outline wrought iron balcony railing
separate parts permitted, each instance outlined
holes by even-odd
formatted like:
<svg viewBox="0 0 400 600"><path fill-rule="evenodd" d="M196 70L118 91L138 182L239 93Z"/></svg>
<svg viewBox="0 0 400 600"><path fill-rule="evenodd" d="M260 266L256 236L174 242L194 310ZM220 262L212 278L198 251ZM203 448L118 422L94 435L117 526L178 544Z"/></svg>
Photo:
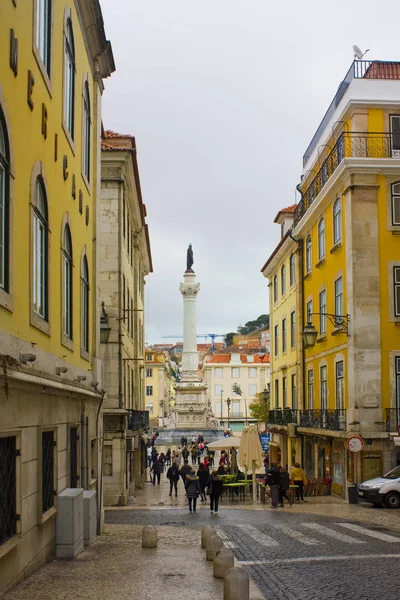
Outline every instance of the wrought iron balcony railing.
<svg viewBox="0 0 400 600"><path fill-rule="evenodd" d="M268 419L268 423L271 425L286 425L286 426L290 423L298 424L298 411L295 409L286 408L284 409L275 409L269 410Z"/></svg>
<svg viewBox="0 0 400 600"><path fill-rule="evenodd" d="M127 418L127 429L131 431L139 429L145 429L149 427L149 411L145 411L131 410L130 408Z"/></svg>
<svg viewBox="0 0 400 600"><path fill-rule="evenodd" d="M340 135L321 167L303 195L301 200L294 211L294 223L297 224L309 208L338 167L345 158L396 158L400 159L400 134L367 132L345 132Z"/></svg>
<svg viewBox="0 0 400 600"><path fill-rule="evenodd" d="M393 408L389 409L386 409L386 431L389 432L397 432L399 431L400 419L400 408Z"/></svg>
<svg viewBox="0 0 400 600"><path fill-rule="evenodd" d="M321 429L325 429L333 431L346 431L346 409L310 409L300 411L300 427L316 428Z"/></svg>

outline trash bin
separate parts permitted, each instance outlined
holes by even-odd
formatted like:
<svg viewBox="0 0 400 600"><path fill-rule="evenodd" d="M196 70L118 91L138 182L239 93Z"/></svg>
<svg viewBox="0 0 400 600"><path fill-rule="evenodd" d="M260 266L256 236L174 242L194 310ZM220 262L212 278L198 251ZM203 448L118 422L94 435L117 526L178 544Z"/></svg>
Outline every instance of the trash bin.
<svg viewBox="0 0 400 600"><path fill-rule="evenodd" d="M349 483L348 486L348 496L349 504L358 504L358 488L356 483Z"/></svg>

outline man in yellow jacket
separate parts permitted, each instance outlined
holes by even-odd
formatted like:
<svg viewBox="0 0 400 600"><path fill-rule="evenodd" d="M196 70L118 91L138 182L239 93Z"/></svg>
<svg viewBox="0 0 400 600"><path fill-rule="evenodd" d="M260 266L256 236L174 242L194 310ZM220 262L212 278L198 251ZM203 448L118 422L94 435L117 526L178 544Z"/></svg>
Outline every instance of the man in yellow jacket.
<svg viewBox="0 0 400 600"><path fill-rule="evenodd" d="M294 485L296 485L296 498L298 502L304 501L304 484L307 484L307 478L303 469L301 468L299 463L295 463L295 466L292 471L291 476Z"/></svg>

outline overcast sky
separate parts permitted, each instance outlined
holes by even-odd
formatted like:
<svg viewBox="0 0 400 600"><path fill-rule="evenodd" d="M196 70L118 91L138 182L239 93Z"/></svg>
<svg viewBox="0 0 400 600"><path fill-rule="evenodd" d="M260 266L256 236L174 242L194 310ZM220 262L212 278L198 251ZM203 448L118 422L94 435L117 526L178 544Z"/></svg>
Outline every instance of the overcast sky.
<svg viewBox="0 0 400 600"><path fill-rule="evenodd" d="M279 209L295 203L295 186L300 180L302 156L331 100L353 59L352 44L371 49L366 59L400 60L398 1L355 0L337 0L334 4L318 0L272 2L267 0L101 0L107 37L111 39L117 71L107 82L103 100L104 128L135 135L136 139L143 199L147 207L154 271L148 278L147 292L146 342L163 342L162 335L182 335L182 298L178 290L186 265L186 250L189 243L193 244L196 274L201 287L197 303L199 333L226 333L268 311L268 289L260 270L279 240L279 227L273 221Z"/></svg>

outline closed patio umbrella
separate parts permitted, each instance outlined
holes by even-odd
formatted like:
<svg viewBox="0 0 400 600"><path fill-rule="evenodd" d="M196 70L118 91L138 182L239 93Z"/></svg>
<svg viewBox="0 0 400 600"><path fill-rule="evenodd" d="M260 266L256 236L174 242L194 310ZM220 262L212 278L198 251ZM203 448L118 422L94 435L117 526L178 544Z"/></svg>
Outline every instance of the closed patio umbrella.
<svg viewBox="0 0 400 600"><path fill-rule="evenodd" d="M217 450L219 449L226 450L234 448L239 448L240 446L240 438L233 436L226 438L222 438L214 442L208 444L207 447L211 449Z"/></svg>
<svg viewBox="0 0 400 600"><path fill-rule="evenodd" d="M253 501L256 501L256 470L261 466L263 461L261 444L257 430L255 425L251 425L248 427L244 427L239 452L239 463L245 468L246 474L248 469L252 470L253 488Z"/></svg>

